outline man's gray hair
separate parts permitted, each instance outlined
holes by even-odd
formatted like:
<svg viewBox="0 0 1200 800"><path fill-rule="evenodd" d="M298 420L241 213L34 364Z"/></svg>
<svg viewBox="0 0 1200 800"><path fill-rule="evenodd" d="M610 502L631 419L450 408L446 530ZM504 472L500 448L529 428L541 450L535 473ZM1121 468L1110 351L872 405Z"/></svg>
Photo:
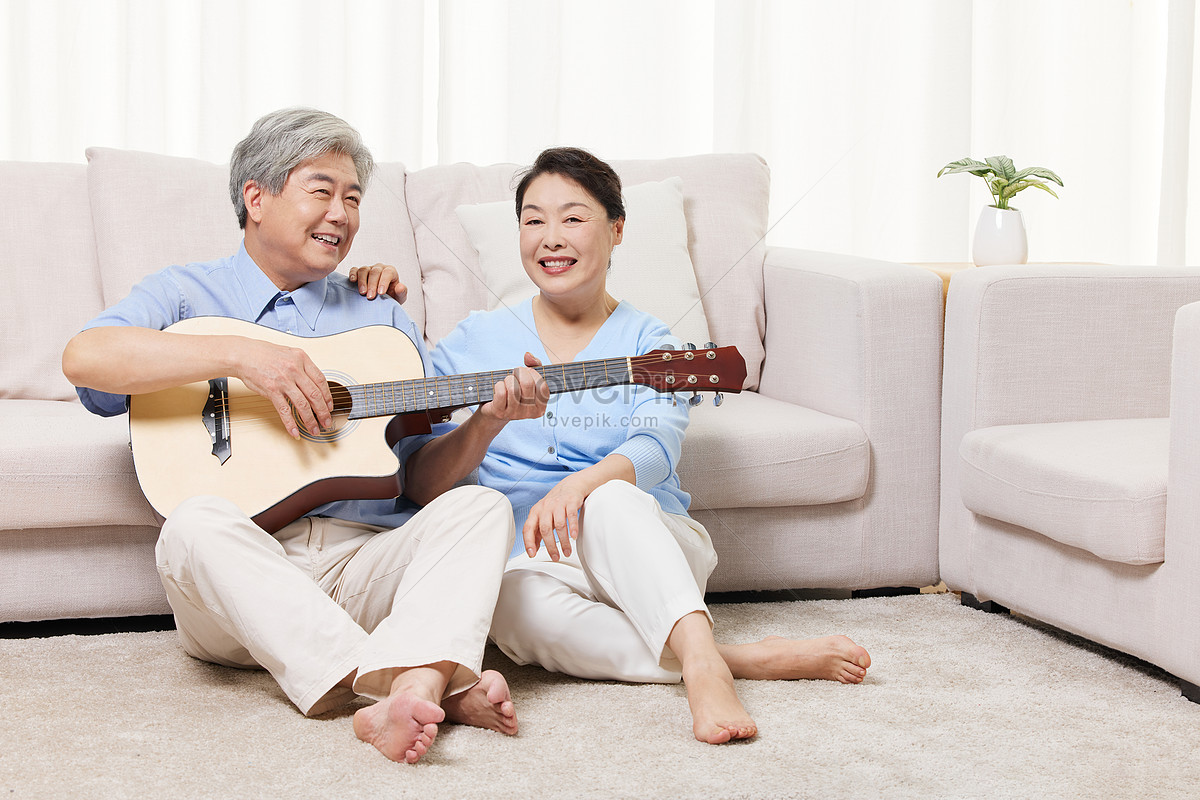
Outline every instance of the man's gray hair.
<svg viewBox="0 0 1200 800"><path fill-rule="evenodd" d="M364 192L374 167L374 160L357 131L343 120L329 113L309 108L287 108L267 114L256 122L249 133L235 148L231 157L229 189L240 227L245 229L247 217L243 188L247 181L254 181L272 195L280 195L291 171L303 162L331 152L349 156L354 163L359 185Z"/></svg>

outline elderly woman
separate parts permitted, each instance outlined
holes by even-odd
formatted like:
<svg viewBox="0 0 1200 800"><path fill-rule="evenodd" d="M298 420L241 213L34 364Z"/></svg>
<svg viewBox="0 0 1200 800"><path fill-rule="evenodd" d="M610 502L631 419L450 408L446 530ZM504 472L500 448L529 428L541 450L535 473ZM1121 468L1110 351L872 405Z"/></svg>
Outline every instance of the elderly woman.
<svg viewBox="0 0 1200 800"><path fill-rule="evenodd" d="M870 663L867 651L842 635L802 641L773 637L743 645L717 645L703 595L717 558L706 529L687 515L689 500L675 472L687 422L687 405L640 386L575 392L552 397L545 416L491 425L494 438L474 441L480 484L503 491L511 500L521 538L506 569L491 631L492 640L514 661L586 678L686 684L695 738L711 744L752 737L758 729L736 694L734 678L771 679L817 678L860 683ZM526 364L495 389L501 403L521 384L542 382L532 365L645 354L672 340L667 325L608 294L605 281L612 251L622 240L625 217L619 178L609 165L581 149L559 148L544 151L520 181L516 194L522 264L539 293L519 306L472 314L439 343L432 357L436 371L444 375L500 369L522 361ZM477 465L467 459L450 479L464 476ZM448 445L462 429L443 437Z"/></svg>

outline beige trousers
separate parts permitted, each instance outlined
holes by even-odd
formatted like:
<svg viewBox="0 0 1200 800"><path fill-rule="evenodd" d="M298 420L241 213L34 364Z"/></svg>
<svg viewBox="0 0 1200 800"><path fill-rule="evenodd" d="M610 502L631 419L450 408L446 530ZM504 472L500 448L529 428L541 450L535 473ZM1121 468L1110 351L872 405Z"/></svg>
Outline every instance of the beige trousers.
<svg viewBox="0 0 1200 800"><path fill-rule="evenodd" d="M585 678L645 682L671 683L681 680L680 663L665 643L673 627L684 615L698 610L709 616L703 600L705 585L718 560L705 527L685 516L666 514L653 497L625 481L612 481L596 489L586 500L572 555L553 563L543 550L532 560L522 554L510 560L505 570L490 636L502 651L519 664L538 664L549 670Z"/></svg>
<svg viewBox="0 0 1200 800"><path fill-rule="evenodd" d="M514 538L511 506L501 493L478 486L463 486L444 494L394 531L330 518L304 517L270 536L230 502L214 497L195 497L180 505L164 524L156 549L157 565L186 652L199 659L235 667L267 669L303 714L321 714L359 695L380 699L387 695L393 678L405 668L449 661L458 665L446 695L465 690L477 681L505 560ZM336 684L354 674L353 691Z"/></svg>

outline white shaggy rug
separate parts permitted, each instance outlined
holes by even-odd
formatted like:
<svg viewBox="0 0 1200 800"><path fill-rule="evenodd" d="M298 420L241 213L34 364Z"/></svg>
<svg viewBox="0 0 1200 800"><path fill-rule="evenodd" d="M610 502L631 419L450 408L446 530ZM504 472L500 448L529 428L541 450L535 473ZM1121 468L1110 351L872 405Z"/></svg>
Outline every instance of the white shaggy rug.
<svg viewBox="0 0 1200 800"><path fill-rule="evenodd" d="M794 798L976 798L1195 797L1200 791L1200 706L1184 700L1172 678L1145 664L1019 619L964 609L952 593L886 598L713 605L720 641L753 640L775 632L796 638L843 632L867 648L874 660L866 681L857 687L824 682L739 682L739 693L761 730L755 740L717 747L694 741L683 687L587 682L514 665L492 648L486 666L502 670L512 686L522 732L517 736L443 725L430 753L418 765L394 765L352 735L353 708L315 720L305 719L289 704L268 675L207 665L184 655L173 631L0 640L0 796L19 798L233 797L278 798Z"/></svg>

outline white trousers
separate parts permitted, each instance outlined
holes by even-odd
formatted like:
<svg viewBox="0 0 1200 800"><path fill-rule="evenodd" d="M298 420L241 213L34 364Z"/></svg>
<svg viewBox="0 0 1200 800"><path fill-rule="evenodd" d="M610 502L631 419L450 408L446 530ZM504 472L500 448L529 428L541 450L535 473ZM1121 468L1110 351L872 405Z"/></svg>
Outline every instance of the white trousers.
<svg viewBox="0 0 1200 800"><path fill-rule="evenodd" d="M586 499L572 555L553 563L543 549L533 560L520 555L510 560L505 570L490 636L502 651L519 664L537 664L549 670L585 678L642 682L672 683L681 680L680 663L665 643L673 627L683 616L699 610L711 619L703 600L707 579L716 565L717 556L705 527L685 516L666 514L652 496L624 481L612 481L596 489Z"/></svg>
<svg viewBox="0 0 1200 800"><path fill-rule="evenodd" d="M449 661L458 665L446 695L466 690L478 680L487 636L505 562L514 538L511 506L501 493L479 486L463 486L444 494L394 531L330 518L304 517L270 536L227 500L197 496L180 505L163 526L156 548L157 565L186 652L199 659L235 667L267 669L304 714L318 714L347 702L357 694L379 699L387 696L393 678L405 668ZM354 673L353 691L336 684Z"/></svg>

